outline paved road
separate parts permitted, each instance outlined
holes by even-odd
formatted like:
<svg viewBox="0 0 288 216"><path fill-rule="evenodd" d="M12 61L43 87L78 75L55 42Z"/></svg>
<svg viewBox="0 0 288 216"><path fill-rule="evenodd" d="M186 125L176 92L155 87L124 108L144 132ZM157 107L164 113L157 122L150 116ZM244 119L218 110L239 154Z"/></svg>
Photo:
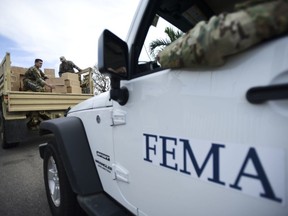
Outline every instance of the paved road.
<svg viewBox="0 0 288 216"><path fill-rule="evenodd" d="M38 144L35 142L27 142L23 143L20 143L18 147L7 150L3 150L0 146L0 216L51 216L46 197L44 186L42 163L42 160L39 155L38 150ZM41 140L36 141L41 143Z"/></svg>

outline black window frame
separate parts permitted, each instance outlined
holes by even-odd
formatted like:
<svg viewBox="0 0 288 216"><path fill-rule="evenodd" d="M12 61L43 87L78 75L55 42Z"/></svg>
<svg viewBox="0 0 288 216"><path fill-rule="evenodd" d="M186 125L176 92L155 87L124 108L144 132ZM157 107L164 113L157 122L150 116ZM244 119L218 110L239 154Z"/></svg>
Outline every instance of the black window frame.
<svg viewBox="0 0 288 216"><path fill-rule="evenodd" d="M163 17L163 13L160 9L160 5L166 0L151 0L148 4L144 13L137 32L132 45L128 56L129 60L129 67L130 69L128 77L129 80L132 79L143 76L160 71L166 69L164 68L158 68L139 73L138 70L138 62L140 55L142 49L146 38L150 27L156 14L161 16L163 18L169 22L171 21L164 16ZM191 1L191 4L194 4L198 6L206 16L208 20L215 13L213 11L208 5L203 2L198 0L193 0L195 1ZM183 30L187 31L187 27ZM176 1L177 3L177 0L173 0L171 1Z"/></svg>

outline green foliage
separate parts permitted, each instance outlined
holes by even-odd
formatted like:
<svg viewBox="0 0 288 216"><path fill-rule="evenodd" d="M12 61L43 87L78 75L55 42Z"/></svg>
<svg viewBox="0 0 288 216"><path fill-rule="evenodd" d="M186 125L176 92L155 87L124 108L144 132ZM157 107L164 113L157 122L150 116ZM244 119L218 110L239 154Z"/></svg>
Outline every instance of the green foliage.
<svg viewBox="0 0 288 216"><path fill-rule="evenodd" d="M162 51L165 47L169 45L173 42L179 38L183 35L183 32L179 31L180 30L175 31L172 27L166 27L164 31L168 37L169 38L163 39L157 39L153 41L149 44L150 48L150 53L154 58L157 56L158 52Z"/></svg>
<svg viewBox="0 0 288 216"><path fill-rule="evenodd" d="M174 42L176 40L182 36L184 34L178 30L176 31L171 27L166 27L165 30L165 32L168 36L170 40L170 43Z"/></svg>

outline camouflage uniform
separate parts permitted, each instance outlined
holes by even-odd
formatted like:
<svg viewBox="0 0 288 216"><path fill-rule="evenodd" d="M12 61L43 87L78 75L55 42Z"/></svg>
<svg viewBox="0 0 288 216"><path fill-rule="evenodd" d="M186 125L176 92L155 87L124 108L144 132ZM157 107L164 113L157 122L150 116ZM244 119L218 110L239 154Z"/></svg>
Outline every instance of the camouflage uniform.
<svg viewBox="0 0 288 216"><path fill-rule="evenodd" d="M44 85L45 87L45 81L43 80L47 78L43 72L41 70L34 66L32 66L25 72L25 76L23 80L24 88L25 91L30 90L37 92L44 92L45 90Z"/></svg>
<svg viewBox="0 0 288 216"><path fill-rule="evenodd" d="M158 56L158 60L162 67L178 68L181 67L209 66L218 66L223 65L225 61L225 57L242 51L262 41L287 33L288 29L288 0L263 1L259 0L255 0L245 4L239 5L235 7L237 11L229 14L221 14L218 16L213 16L207 24L203 21L199 23L191 30L163 50Z"/></svg>
<svg viewBox="0 0 288 216"><path fill-rule="evenodd" d="M75 73L74 68L75 68L79 71L80 71L82 70L71 61L64 61L60 64L59 71L59 76L61 77L63 73L69 72L71 73Z"/></svg>

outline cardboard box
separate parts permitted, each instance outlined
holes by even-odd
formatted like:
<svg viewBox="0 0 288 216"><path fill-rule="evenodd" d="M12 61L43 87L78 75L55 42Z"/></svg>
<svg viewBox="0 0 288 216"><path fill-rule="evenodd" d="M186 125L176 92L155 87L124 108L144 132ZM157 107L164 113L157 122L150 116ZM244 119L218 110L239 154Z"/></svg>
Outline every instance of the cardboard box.
<svg viewBox="0 0 288 216"><path fill-rule="evenodd" d="M19 91L23 91L24 89L24 85L23 80L25 77L25 75L24 74L20 74L20 86Z"/></svg>
<svg viewBox="0 0 288 216"><path fill-rule="evenodd" d="M65 85L58 85L54 86L56 88L52 89L52 92L57 93L67 93L67 89Z"/></svg>
<svg viewBox="0 0 288 216"><path fill-rule="evenodd" d="M27 68L12 66L11 66L11 72L15 74L19 74L17 75L21 74L25 74L25 72L29 69Z"/></svg>
<svg viewBox="0 0 288 216"><path fill-rule="evenodd" d="M82 90L80 86L68 86L67 89L67 93L76 93L81 94L82 92Z"/></svg>
<svg viewBox="0 0 288 216"><path fill-rule="evenodd" d="M53 69L49 69L45 68L44 71L45 75L49 78L55 78L55 70Z"/></svg>
<svg viewBox="0 0 288 216"><path fill-rule="evenodd" d="M25 77L25 75L24 74L20 74L18 79L20 80L17 81L17 85L15 82L15 88L19 88L15 91L24 91L24 87L23 80ZM13 84L14 86L14 83Z"/></svg>
<svg viewBox="0 0 288 216"><path fill-rule="evenodd" d="M65 72L67 73L63 73L61 77L62 79L63 77L65 81L67 79L72 80L79 80L79 75L75 73Z"/></svg>
<svg viewBox="0 0 288 216"><path fill-rule="evenodd" d="M23 91L23 84L24 74L17 74L11 73L11 91Z"/></svg>
<svg viewBox="0 0 288 216"><path fill-rule="evenodd" d="M76 86L80 87L80 81L78 80L74 80L66 79L65 81L65 85L68 86Z"/></svg>
<svg viewBox="0 0 288 216"><path fill-rule="evenodd" d="M64 78L60 77L61 78L50 78L45 80L48 84L57 85L65 85L65 81Z"/></svg>
<svg viewBox="0 0 288 216"><path fill-rule="evenodd" d="M11 91L19 91L20 87L20 83L16 82L12 82L11 85Z"/></svg>
<svg viewBox="0 0 288 216"><path fill-rule="evenodd" d="M14 74L16 73L11 72L11 74L10 78L11 76L10 80L11 78L11 83L18 82L19 80L19 74Z"/></svg>
<svg viewBox="0 0 288 216"><path fill-rule="evenodd" d="M11 90L14 91L21 91L21 90L23 87L23 81L22 83L24 76L25 72L29 69L27 68L18 67L14 66L11 66L11 77L10 75L11 83Z"/></svg>

